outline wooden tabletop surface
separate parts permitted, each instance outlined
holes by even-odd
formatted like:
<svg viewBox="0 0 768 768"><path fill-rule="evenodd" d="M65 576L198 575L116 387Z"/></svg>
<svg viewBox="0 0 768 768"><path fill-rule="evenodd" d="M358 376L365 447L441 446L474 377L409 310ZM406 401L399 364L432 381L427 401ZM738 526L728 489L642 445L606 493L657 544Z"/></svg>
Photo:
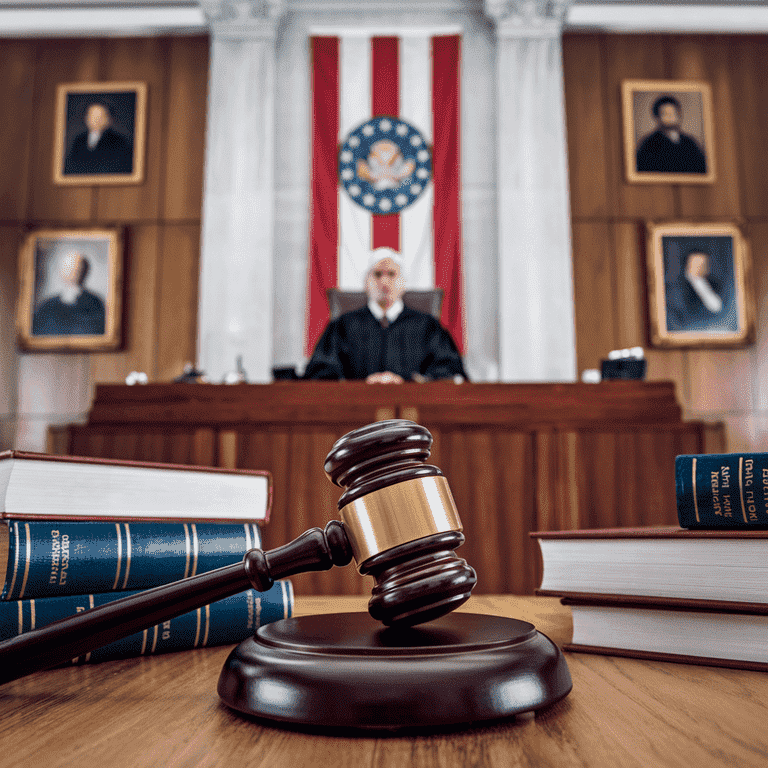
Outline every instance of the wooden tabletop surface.
<svg viewBox="0 0 768 768"><path fill-rule="evenodd" d="M215 766L259 768L347 767L396 768L431 766L446 768L532 766L537 768L579 766L638 766L731 766L764 768L768 763L768 679L766 673L571 653L566 656L574 684L573 692L548 710L483 727L455 728L437 734L354 736L307 733L259 724L228 709L218 699L215 682L231 646L39 672L0 687L0 766L106 768L145 766ZM509 616L529 621L560 645L570 639L570 612L554 597L474 596L463 610ZM365 610L366 598L297 597L296 614Z"/></svg>

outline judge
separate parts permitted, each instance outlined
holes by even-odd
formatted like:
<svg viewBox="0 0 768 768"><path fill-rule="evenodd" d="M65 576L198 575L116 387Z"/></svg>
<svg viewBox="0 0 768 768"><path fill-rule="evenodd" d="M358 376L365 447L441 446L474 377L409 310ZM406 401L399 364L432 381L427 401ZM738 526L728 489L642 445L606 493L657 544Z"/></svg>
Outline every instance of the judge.
<svg viewBox="0 0 768 768"><path fill-rule="evenodd" d="M459 352L451 336L433 316L405 306L402 299L405 288L401 256L391 249L381 248L373 252L366 278L367 306L345 313L329 323L317 344L304 373L304 379L348 379L365 380L369 383L401 383L408 380L419 381L460 377L467 378Z"/></svg>

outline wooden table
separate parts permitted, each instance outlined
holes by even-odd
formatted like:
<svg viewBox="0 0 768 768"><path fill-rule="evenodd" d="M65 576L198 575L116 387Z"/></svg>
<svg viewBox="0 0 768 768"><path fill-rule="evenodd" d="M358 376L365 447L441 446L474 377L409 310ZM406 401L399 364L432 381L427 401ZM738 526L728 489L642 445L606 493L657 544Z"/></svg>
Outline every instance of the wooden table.
<svg viewBox="0 0 768 768"><path fill-rule="evenodd" d="M414 736L349 737L311 734L259 725L221 705L215 690L219 672L230 646L39 673L0 687L0 766L43 766L118 768L122 766L215 766L259 768L331 768L335 766L390 768L433 766L445 768L532 766L539 768L638 766L731 766L763 768L768 762L768 676L764 673L579 654L566 655L575 687L570 695L547 711L493 725ZM473 597L463 609L529 620L560 645L571 637L570 612L556 598L485 596ZM298 597L296 614L364 610L365 597Z"/></svg>

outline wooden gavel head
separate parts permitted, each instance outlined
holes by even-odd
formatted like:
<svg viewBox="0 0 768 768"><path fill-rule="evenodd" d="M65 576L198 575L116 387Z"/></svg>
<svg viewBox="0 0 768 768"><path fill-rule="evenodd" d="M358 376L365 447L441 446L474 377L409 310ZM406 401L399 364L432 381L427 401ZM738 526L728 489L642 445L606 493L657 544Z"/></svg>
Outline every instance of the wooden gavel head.
<svg viewBox="0 0 768 768"><path fill-rule="evenodd" d="M349 433L336 442L326 459L324 470L333 483L346 489L339 501L340 514L359 573L374 576L375 584L369 606L369 615L387 625L409 626L432 620L453 610L468 599L476 582L476 572L452 551L464 541L461 523L447 481L439 468L425 463L429 456L432 438L428 430L414 422L396 419L374 423Z"/></svg>

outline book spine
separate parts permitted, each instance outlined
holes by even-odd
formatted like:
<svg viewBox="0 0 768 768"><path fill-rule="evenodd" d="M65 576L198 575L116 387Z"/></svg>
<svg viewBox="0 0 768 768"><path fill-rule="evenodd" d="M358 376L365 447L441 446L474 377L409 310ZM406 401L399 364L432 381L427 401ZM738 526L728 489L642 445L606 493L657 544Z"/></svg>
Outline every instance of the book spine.
<svg viewBox="0 0 768 768"><path fill-rule="evenodd" d="M117 641L72 660L73 664L95 662L237 643L252 635L259 626L293 616L293 589L290 580L279 580L269 591L261 593L251 589L212 603ZM138 592L126 591L117 593L74 595L0 603L0 639L5 640L86 610Z"/></svg>
<svg viewBox="0 0 768 768"><path fill-rule="evenodd" d="M7 565L1 600L13 600L145 589L212 570L240 561L247 550L262 545L258 524L129 522L73 522L30 520L8 520Z"/></svg>
<svg viewBox="0 0 768 768"><path fill-rule="evenodd" d="M679 524L685 528L729 528L768 527L768 453L733 453L720 454L680 455L675 460L676 494Z"/></svg>

